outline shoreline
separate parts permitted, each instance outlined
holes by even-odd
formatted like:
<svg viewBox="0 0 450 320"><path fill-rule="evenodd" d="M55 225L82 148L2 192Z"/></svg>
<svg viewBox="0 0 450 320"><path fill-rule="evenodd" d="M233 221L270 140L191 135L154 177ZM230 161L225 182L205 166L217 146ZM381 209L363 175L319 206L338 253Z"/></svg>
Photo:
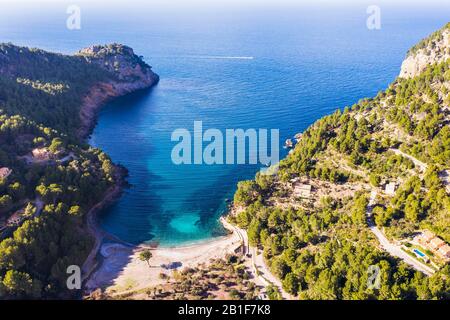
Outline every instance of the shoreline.
<svg viewBox="0 0 450 320"><path fill-rule="evenodd" d="M153 252L161 252L165 256L169 252L191 252L189 259L193 259L192 255L200 256L203 254L208 255L201 262L207 262L213 258L224 257L225 253L216 254L212 252L208 253L205 248L218 246L219 250L224 246L233 246L233 250L226 250L231 253L241 246L243 241L240 235L236 231L224 218L232 213L231 208L219 218L220 223L227 233L223 235L178 245L162 246L156 246L143 243L137 244L129 243L110 233L101 228L99 224L99 216L102 211L120 199L123 190L127 185L126 179L127 171L125 167L113 164L117 172L116 183L109 188L102 199L89 210L86 214L86 231L94 238L94 244L89 254L82 265L82 286L85 292L94 292L93 288L86 288L86 286L97 271L105 265L105 258L102 254L102 250L104 246L110 247L116 247L131 253L139 252L145 249L149 249Z"/></svg>
<svg viewBox="0 0 450 320"><path fill-rule="evenodd" d="M111 186L106 192L102 199L96 204L90 208L86 215L86 231L94 238L94 244L89 254L85 260L81 269L82 271L82 284L89 279L89 277L98 265L97 256L103 242L105 238L110 237L108 238L114 237L116 241L121 240L109 234L100 227L98 219L100 212L117 201L120 197L126 184L126 180L125 180L127 173L125 168L120 166L114 165L116 172L116 183Z"/></svg>
<svg viewBox="0 0 450 320"><path fill-rule="evenodd" d="M92 206L86 214L86 232L90 234L94 241L93 246L82 266L82 285L84 293L90 293L100 288L107 289L111 287L111 283L123 284L125 277L139 279L141 288L163 283L158 277L161 272L169 272L161 266L175 262L180 262L183 267L195 266L202 263L207 263L214 258L222 258L228 253L234 253L236 249L240 247L242 242L236 231L224 224L221 216L221 224L228 233L224 235L183 244L166 246L156 246L144 243L138 244L128 243L102 229L99 223L99 216L103 210L118 200L127 184L126 177L128 173L125 167L113 163L116 173L115 182L105 193L101 200ZM96 126L99 112L105 104L117 98L143 90L151 90L159 81L159 75L153 74L141 82L130 83L118 82L98 83L91 88L83 99L80 111L81 126L78 131L79 140L85 141L89 138ZM148 268L147 264L138 259L139 252L145 249L150 249L154 256L152 260L160 264L153 267L148 279L144 276ZM115 267L124 270L115 275L110 272ZM159 267L159 272L154 271Z"/></svg>
<svg viewBox="0 0 450 320"><path fill-rule="evenodd" d="M191 244L173 247L158 247L156 248L144 245L128 246L114 241L102 243L99 249L102 261L101 265L93 271L91 275L86 281L84 288L85 294L89 294L99 289L105 292L112 297L164 284L166 280L160 277L160 273L168 276L172 276L172 271L177 269L189 267L194 267L200 264L207 263L212 259L218 258L222 258L228 253L234 253L243 245L240 237L235 230L230 229L225 225L226 230L233 231L227 235L205 240L195 244ZM139 259L139 254L143 249L148 249L152 251L152 256L149 267L146 262Z"/></svg>
<svg viewBox="0 0 450 320"><path fill-rule="evenodd" d="M98 83L91 87L84 98L79 112L81 125L77 132L78 138L82 141L86 141L90 136L96 126L99 112L107 103L117 98L142 90L149 90L159 82L159 76L151 71L145 79L131 83L123 82ZM111 238L120 243L125 243L118 238L108 233L99 226L98 221L99 213L119 199L122 193L124 188L127 184L126 179L128 173L127 169L123 166L113 163L115 174L115 182L106 192L99 202L93 205L86 214L86 226L87 232L94 238L94 244L90 252L86 258L82 266L82 283L85 283L98 266L100 261L97 258L98 253L105 238Z"/></svg>
<svg viewBox="0 0 450 320"><path fill-rule="evenodd" d="M242 230L237 230L224 221L224 217L232 213L232 207L220 218L221 224L229 234L177 245L159 246L144 243L138 244L128 243L102 229L99 223L99 213L119 199L126 184L127 171L125 167L113 163L116 173L115 184L111 186L100 201L91 208L86 215L86 230L94 238L94 244L82 267L82 280L84 292L90 293L99 288L109 289L113 283L117 286L124 282L123 277L140 279L141 285L145 287L161 283L160 279L155 279L161 272L165 272L161 266L165 263L170 263L169 258L177 258L183 267L197 265L201 263L207 263L214 258L223 258L226 253L235 253L238 248L243 246L244 253L249 251L248 244L241 234ZM81 126L78 131L79 139L85 141L90 137L97 123L99 112L105 104L117 98L143 90L149 90L159 82L159 75L150 72L142 79L131 83L114 81L97 83L89 89L87 94L82 100L80 111ZM160 272L153 272L150 280L142 277L148 270L139 270L138 253L145 249L150 249L155 257L151 259L159 262ZM111 269L116 268L117 274L112 276Z"/></svg>
<svg viewBox="0 0 450 320"><path fill-rule="evenodd" d="M127 172L125 167L114 165L117 170L117 183L111 186L101 201L92 207L86 215L86 222L87 230L94 239L94 245L82 266L82 283L83 297L99 289L107 291L122 286L130 279L136 279L140 284L135 290L141 289L165 283L159 276L161 272L171 276L172 269L164 269L162 265L181 262L180 267L193 267L203 263L208 263L211 259L222 258L228 253L235 253L244 244L241 235L229 223L225 222L225 217L232 213L231 208L225 214L220 217L219 221L227 233L224 235L183 244L167 246L156 246L144 243L134 244L126 242L102 229L98 219L101 212L120 198L126 183L125 179ZM145 249L150 249L153 255L151 261L159 264L152 267L151 274L147 274L148 268L147 263L139 260L139 253ZM123 290L112 294L119 295L127 293ZM110 270L116 270L115 274Z"/></svg>
<svg viewBox="0 0 450 320"><path fill-rule="evenodd" d="M100 82L91 87L85 97L83 97L79 113L81 122L81 126L78 130L77 135L80 140L85 141L90 137L97 123L99 111L109 102L113 101L115 99L143 90L150 90L159 83L159 76L153 73L154 76L149 77L142 82L127 83L125 82Z"/></svg>
<svg viewBox="0 0 450 320"><path fill-rule="evenodd" d="M205 243L209 243L207 242L212 241L223 239L229 236L232 233L228 233L228 234L220 236L217 236L209 238L197 240L193 242L181 243L183 244L175 245L169 245L171 246L163 245L157 245L157 246L144 243L138 244L133 244L120 241L125 245L127 245L131 247L143 249L162 249L166 250L173 249L183 249L196 248L196 247Z"/></svg>

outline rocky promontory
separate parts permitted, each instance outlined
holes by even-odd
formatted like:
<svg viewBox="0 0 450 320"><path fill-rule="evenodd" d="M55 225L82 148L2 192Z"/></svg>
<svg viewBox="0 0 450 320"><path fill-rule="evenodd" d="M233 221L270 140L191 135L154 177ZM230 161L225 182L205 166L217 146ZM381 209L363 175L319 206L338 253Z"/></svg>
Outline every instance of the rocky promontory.
<svg viewBox="0 0 450 320"><path fill-rule="evenodd" d="M135 54L132 48L119 44L104 45L106 46L98 45L92 46L79 51L76 56L82 57L89 63L95 64L112 75L111 79L94 84L84 98L80 111L81 126L77 134L83 138L87 137L90 133L95 125L96 115L101 106L112 99L136 91L152 87L159 81L159 77L143 59Z"/></svg>
<svg viewBox="0 0 450 320"><path fill-rule="evenodd" d="M83 265L82 276L86 277L95 266L95 258L105 233L97 228L97 216L102 210L119 196L126 181L126 169L113 163L110 157L98 148L93 148L83 141L90 133L94 125L98 109L110 99L138 90L148 88L157 83L159 78L143 60L135 54L131 48L117 44L90 47L72 55L49 52L41 49L18 46L11 43L0 43L0 167L4 173L0 182L0 299L23 299L79 298L80 291L69 289L66 282L68 266ZM3 279L13 279L7 287ZM20 258L16 261L16 254L20 250ZM50 197L49 189L56 192ZM1 261L11 261L7 265Z"/></svg>
<svg viewBox="0 0 450 320"><path fill-rule="evenodd" d="M450 22L445 26L431 35L431 36L423 40L409 50L406 59L402 62L401 71L399 75L402 78L412 78L421 73L428 65L435 63L443 62L450 58Z"/></svg>

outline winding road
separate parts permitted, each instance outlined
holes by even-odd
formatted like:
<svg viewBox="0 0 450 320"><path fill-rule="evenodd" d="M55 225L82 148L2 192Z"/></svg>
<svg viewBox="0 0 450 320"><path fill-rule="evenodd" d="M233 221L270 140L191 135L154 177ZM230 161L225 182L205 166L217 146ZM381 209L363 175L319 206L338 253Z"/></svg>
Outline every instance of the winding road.
<svg viewBox="0 0 450 320"><path fill-rule="evenodd" d="M427 275L427 276L431 276L435 271L431 268L425 265L412 257L402 250L401 246L393 244L388 240L380 229L376 226L372 220L372 210L375 203L375 199L377 194L377 190L373 190L370 197L369 204L367 210L367 219L369 228L375 236L376 236L382 247L382 248L390 254L399 258L419 271ZM398 149L390 148L389 150L410 160L419 168L423 174L429 166L427 164L404 152ZM450 193L450 189L449 178L448 170L444 170L444 174L441 174L440 177L442 181L445 186L447 192Z"/></svg>
<svg viewBox="0 0 450 320"><path fill-rule="evenodd" d="M261 286L266 287L272 284L276 286L281 294L282 298L288 300L293 300L294 298L283 289L281 281L272 274L267 266L264 261L263 255L257 253L257 249L249 246L247 231L229 223L222 216L221 221L224 227L237 233L242 242L243 248L243 254L248 257L249 253L251 256L251 261L252 267L250 271L252 273L253 279L255 279L256 284Z"/></svg>
<svg viewBox="0 0 450 320"><path fill-rule="evenodd" d="M36 209L34 216L35 214L35 217L39 217L43 209L44 205L44 203L40 197L38 197L35 199L35 203Z"/></svg>
<svg viewBox="0 0 450 320"><path fill-rule="evenodd" d="M425 163L408 154L407 154L402 151L398 149L392 148L388 149L392 151L396 154L400 155L412 161L416 166L420 168L423 174L429 166ZM439 176L441 180L445 187L446 191L450 194L450 170L444 170L439 173Z"/></svg>
<svg viewBox="0 0 450 320"><path fill-rule="evenodd" d="M393 148L388 149L398 155L400 155L411 160L414 164L416 166L420 168L422 172L426 171L428 165L412 156L403 152L403 151Z"/></svg>
<svg viewBox="0 0 450 320"><path fill-rule="evenodd" d="M391 255L399 258L417 270L427 275L427 276L431 276L435 271L431 268L425 265L413 258L408 254L401 249L401 246L391 243L386 237L383 233L374 223L372 219L372 209L375 204L375 200L377 195L377 191L373 190L370 197L369 204L366 211L367 217L368 226L371 231L377 238L380 243L382 248Z"/></svg>

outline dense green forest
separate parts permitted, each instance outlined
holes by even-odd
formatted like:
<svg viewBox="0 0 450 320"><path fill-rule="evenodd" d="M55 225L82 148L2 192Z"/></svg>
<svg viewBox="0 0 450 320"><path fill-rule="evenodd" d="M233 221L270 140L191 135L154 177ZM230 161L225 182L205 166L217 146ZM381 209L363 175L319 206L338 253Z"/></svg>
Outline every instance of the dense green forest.
<svg viewBox="0 0 450 320"><path fill-rule="evenodd" d="M106 57L86 56L81 54L73 56L49 53L41 50L18 47L11 44L0 44L0 168L7 168L12 173L0 179L0 298L40 298L71 297L80 293L67 290L66 283L67 275L66 270L69 265L82 265L94 242L85 228L85 216L91 207L102 199L109 189L121 180L119 172L105 153L86 144L76 134L80 121L79 113L82 100L91 86L99 82L120 81L118 74L92 61ZM110 45L101 50L113 58L117 55L127 55L126 59L145 65L129 48L118 45ZM15 212L20 216L19 221L9 221ZM34 155L33 150L43 151L43 155Z"/></svg>
<svg viewBox="0 0 450 320"><path fill-rule="evenodd" d="M82 56L71 56L46 52L42 50L19 47L9 44L0 44L0 105L4 112L10 115L21 115L71 136L79 126L80 119L78 115L82 97L86 94L88 89L95 83L106 80L115 76L97 65L88 63Z"/></svg>
<svg viewBox="0 0 450 320"><path fill-rule="evenodd" d="M409 79L398 78L387 89L371 99L364 99L352 106L320 119L304 132L293 153L280 163L279 170L276 176L257 175L254 180L241 182L234 198L234 205L243 209L229 219L247 230L250 244L262 249L265 260L274 274L281 280L285 291L302 299L450 299L450 268L447 264L429 278L379 248L377 240L368 228L366 216L370 188L382 189L388 181L400 181L394 196L379 196L373 211L373 220L391 240L412 237L418 230L427 229L450 243L450 199L440 175L450 165L450 60L429 65L421 74ZM92 84L113 80L124 81L116 72L120 67L115 55L125 55L131 66L149 67L123 46L108 46L99 50L98 56L81 55L67 56L3 43L0 47L0 167L11 173L0 179L0 299L73 297L77 293L66 289L67 265L82 265L94 242L86 231L86 214L120 179L120 175L107 155L83 142L76 133L80 125L80 104ZM330 194L313 200L293 199L289 185L295 178L306 178L323 187L337 186L343 190L349 185L362 187L343 196ZM370 265L379 265L382 274L379 288L367 288ZM441 31L426 39L410 51L411 55L440 39ZM409 159L392 151L400 150L428 164L424 173ZM91 62L112 58L114 63L104 65ZM270 287L270 296L279 296L275 288ZM16 212L20 217L19 221L10 221ZM45 152L42 158L34 154L36 150Z"/></svg>
<svg viewBox="0 0 450 320"><path fill-rule="evenodd" d="M370 99L363 99L351 107L347 107L317 121L303 133L293 152L280 163L278 173L273 176L256 175L255 180L240 182L233 202L238 214L230 216L231 221L247 230L250 244L262 249L265 260L271 270L282 282L284 290L302 299L450 299L450 264L443 265L439 271L428 277L380 249L377 240L369 230L366 217L370 188L381 190L388 181L401 181L394 196L378 196L373 212L374 222L391 239L411 239L418 230L428 229L450 243L450 198L440 177L441 171L450 169L450 60L431 64L420 74L412 78L397 78L387 90ZM291 182L301 177L326 190L330 184L344 189L351 185L361 186L361 190L342 197L332 194L311 200L292 199ZM380 288L367 288L368 268L372 265L380 266L382 276ZM438 39L445 28L423 41L409 52L410 55ZM409 159L392 151L400 150L424 162L427 166L424 173Z"/></svg>
<svg viewBox="0 0 450 320"><path fill-rule="evenodd" d="M91 241L83 230L83 214L102 197L105 192L114 182L114 169L108 157L100 150L68 144L68 139L53 130L39 125L21 116L10 116L0 113L0 166L9 168L13 171L7 178L0 180L0 215L6 215L10 212L25 208L24 217L25 221L13 231L12 235L2 234L0 245L0 297L50 297L62 292L65 287L66 269L68 265L81 265L91 247ZM58 148L66 154L72 152L74 156L73 160L62 163L28 164L16 158L26 154L32 147ZM41 212L37 212L37 201L42 201L44 205Z"/></svg>

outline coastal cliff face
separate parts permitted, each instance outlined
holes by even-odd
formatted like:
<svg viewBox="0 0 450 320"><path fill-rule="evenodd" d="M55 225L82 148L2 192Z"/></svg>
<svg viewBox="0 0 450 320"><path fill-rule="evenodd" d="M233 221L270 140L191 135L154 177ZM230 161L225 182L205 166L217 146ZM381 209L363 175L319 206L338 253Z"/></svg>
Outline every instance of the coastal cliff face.
<svg viewBox="0 0 450 320"><path fill-rule="evenodd" d="M435 63L443 62L450 58L450 23L443 28L420 42L409 51L407 56L402 64L399 76L402 78L413 78L422 72L428 65Z"/></svg>
<svg viewBox="0 0 450 320"><path fill-rule="evenodd" d="M98 45L81 50L74 55L66 55L48 52L44 50L17 46L9 43L0 44L0 88L15 88L4 92L0 89L0 107L9 114L20 114L30 118L41 124L83 139L88 136L95 124L96 113L101 106L110 99L127 94L134 91L148 88L156 84L159 78L143 60L133 52L132 48L120 44ZM29 106L31 100L42 102L42 105Z"/></svg>
<svg viewBox="0 0 450 320"><path fill-rule="evenodd" d="M114 76L106 82L101 82L97 83L90 88L88 94L84 97L80 112L81 125L78 134L81 138L87 137L90 133L95 125L96 115L99 109L103 104L112 99L139 90L149 88L156 84L159 80L159 76L151 70L151 66L145 63L142 58L133 53L133 48L118 44L112 44L104 46L96 45L79 51L76 56L82 57L89 63L97 65Z"/></svg>
<svg viewBox="0 0 450 320"><path fill-rule="evenodd" d="M7 179L0 179L0 299L21 298L75 298L80 293L67 289L67 266L72 265L83 265L83 276L87 275L95 263L89 258L94 257L103 234L96 229L96 213L120 194L126 172L111 161L107 154L80 141L88 135L95 122L96 111L108 100L156 84L158 77L142 59L134 54L132 49L121 45L95 46L81 51L74 55L53 53L38 49L17 46L10 43L0 43L0 168L9 173ZM49 155L44 160L34 154L38 149Z"/></svg>
<svg viewBox="0 0 450 320"><path fill-rule="evenodd" d="M96 45L81 50L74 55L82 57L89 63L94 63L106 70L117 76L120 81L129 82L140 82L144 85L151 85L158 80L158 76L152 72L151 67L138 56L134 53L133 49L127 46L119 44L112 44L108 45Z"/></svg>

